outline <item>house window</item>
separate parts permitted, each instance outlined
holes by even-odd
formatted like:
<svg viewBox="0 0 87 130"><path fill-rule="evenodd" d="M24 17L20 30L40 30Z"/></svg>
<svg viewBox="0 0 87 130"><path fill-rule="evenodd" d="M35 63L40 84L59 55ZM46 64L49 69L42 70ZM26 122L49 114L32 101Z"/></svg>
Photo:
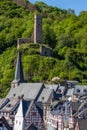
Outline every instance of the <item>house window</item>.
<svg viewBox="0 0 87 130"><path fill-rule="evenodd" d="M58 89L58 92L61 93L61 89Z"/></svg>
<svg viewBox="0 0 87 130"><path fill-rule="evenodd" d="M77 89L78 94L80 91L80 89Z"/></svg>
<svg viewBox="0 0 87 130"><path fill-rule="evenodd" d="M83 90L86 94L87 90L86 89Z"/></svg>

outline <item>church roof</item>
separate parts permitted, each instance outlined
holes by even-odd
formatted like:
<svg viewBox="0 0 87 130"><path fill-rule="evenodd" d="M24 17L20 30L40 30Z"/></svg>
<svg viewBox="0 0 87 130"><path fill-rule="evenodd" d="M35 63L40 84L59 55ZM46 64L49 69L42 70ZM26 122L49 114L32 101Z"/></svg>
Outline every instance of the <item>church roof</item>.
<svg viewBox="0 0 87 130"><path fill-rule="evenodd" d="M83 85L76 85L74 90L74 94L81 95L85 94L86 92L87 94L87 86Z"/></svg>
<svg viewBox="0 0 87 130"><path fill-rule="evenodd" d="M14 97L15 98L22 95L24 95L24 99L34 100L38 98L40 94L44 87L43 83L20 83L20 85L14 88L12 87L9 92L7 96L7 98L11 98ZM14 96L15 94L15 97Z"/></svg>
<svg viewBox="0 0 87 130"><path fill-rule="evenodd" d="M53 89L55 92L57 90L58 86L57 84L45 84L45 87L51 89Z"/></svg>
<svg viewBox="0 0 87 130"><path fill-rule="evenodd" d="M81 102L71 102L71 105L73 114L75 114L80 106L81 104Z"/></svg>
<svg viewBox="0 0 87 130"><path fill-rule="evenodd" d="M0 109L2 109L9 101L9 99L8 98L4 98L1 100L0 98Z"/></svg>
<svg viewBox="0 0 87 130"><path fill-rule="evenodd" d="M19 50L18 49L18 54L16 66L15 75L13 82L13 83L16 82L23 82L24 80L23 72L21 60L21 54Z"/></svg>
<svg viewBox="0 0 87 130"><path fill-rule="evenodd" d="M13 98L9 99L9 100L0 110L0 111L9 112L13 111L14 108L17 103L18 105L19 100L18 102L18 98L14 98L16 99Z"/></svg>

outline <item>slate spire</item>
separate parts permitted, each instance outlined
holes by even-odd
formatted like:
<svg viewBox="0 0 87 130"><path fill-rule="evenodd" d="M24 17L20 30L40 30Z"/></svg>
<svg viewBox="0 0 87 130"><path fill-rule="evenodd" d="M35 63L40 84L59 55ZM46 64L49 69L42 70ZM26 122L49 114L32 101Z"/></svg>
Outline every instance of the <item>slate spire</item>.
<svg viewBox="0 0 87 130"><path fill-rule="evenodd" d="M16 67L15 76L15 80L20 81L18 82L23 82L24 80L23 71L21 59L21 54L20 50L18 50L18 54Z"/></svg>
<svg viewBox="0 0 87 130"><path fill-rule="evenodd" d="M18 50L18 54L16 66L15 75L13 82L12 81L13 84L18 83L24 82L23 70L22 65L21 58L21 54L20 50Z"/></svg>

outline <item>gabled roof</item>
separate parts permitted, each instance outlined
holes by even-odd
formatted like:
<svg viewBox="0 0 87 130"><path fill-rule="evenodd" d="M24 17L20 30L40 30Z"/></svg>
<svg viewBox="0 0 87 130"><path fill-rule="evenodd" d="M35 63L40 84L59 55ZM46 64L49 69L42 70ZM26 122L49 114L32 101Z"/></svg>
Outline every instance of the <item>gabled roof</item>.
<svg viewBox="0 0 87 130"><path fill-rule="evenodd" d="M85 94L86 92L87 94L87 86L83 85L76 85L74 90L74 94L81 95Z"/></svg>
<svg viewBox="0 0 87 130"><path fill-rule="evenodd" d="M38 99L38 101L42 102L41 101L44 103L50 103L52 99L53 95L53 89L44 88Z"/></svg>
<svg viewBox="0 0 87 130"><path fill-rule="evenodd" d="M9 100L0 110L1 111L7 112L11 112L17 103L18 106L18 101L19 103L18 98L12 98L10 99Z"/></svg>
<svg viewBox="0 0 87 130"><path fill-rule="evenodd" d="M64 94L66 88L64 87L66 86L59 86L56 92L58 94Z"/></svg>
<svg viewBox="0 0 87 130"><path fill-rule="evenodd" d="M19 95L21 97L23 95L25 96L22 98L30 100L36 100L39 96L41 93L44 87L43 83L20 83L20 85L14 88L12 87L9 92L7 96L7 98L11 98L15 97L13 98L18 98Z"/></svg>
<svg viewBox="0 0 87 130"><path fill-rule="evenodd" d="M43 119L43 107L42 102L35 102L36 107L42 119Z"/></svg>
<svg viewBox="0 0 87 130"><path fill-rule="evenodd" d="M0 110L10 101L9 98L5 98L1 100L0 101Z"/></svg>
<svg viewBox="0 0 87 130"><path fill-rule="evenodd" d="M66 96L70 97L69 96L71 97L73 95L74 89L74 88L71 88L67 90Z"/></svg>
<svg viewBox="0 0 87 130"><path fill-rule="evenodd" d="M57 90L58 86L57 84L45 84L45 87L51 89L55 91Z"/></svg>

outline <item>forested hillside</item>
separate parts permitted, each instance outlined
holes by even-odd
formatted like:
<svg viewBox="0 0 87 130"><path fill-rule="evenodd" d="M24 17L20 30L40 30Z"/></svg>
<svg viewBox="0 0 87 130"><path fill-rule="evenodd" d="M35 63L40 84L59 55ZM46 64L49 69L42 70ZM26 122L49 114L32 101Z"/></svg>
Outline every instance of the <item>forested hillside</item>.
<svg viewBox="0 0 87 130"><path fill-rule="evenodd" d="M62 79L77 80L82 83L86 83L87 75L87 11L84 11L79 14L79 16L76 16L73 10L69 9L70 10L65 10L55 7L53 7L49 6L42 2L36 2L35 5L34 5L26 0L20 0L28 3L29 7L32 7L32 11L27 7L23 3L19 5L14 2L11 0L0 0L0 93L1 91L0 96L4 96L6 94L10 87L11 81L13 80L15 68L17 53L17 39L20 38L29 38L31 35L33 31L34 17L34 15L40 13L43 17L43 36L44 44L46 44L53 48L53 57L41 57L38 52L37 49L39 45L33 46L32 44L28 44L21 46L22 56L24 74L26 81L31 82L40 82L44 81L46 82L51 81L52 77L57 76L61 78Z"/></svg>

